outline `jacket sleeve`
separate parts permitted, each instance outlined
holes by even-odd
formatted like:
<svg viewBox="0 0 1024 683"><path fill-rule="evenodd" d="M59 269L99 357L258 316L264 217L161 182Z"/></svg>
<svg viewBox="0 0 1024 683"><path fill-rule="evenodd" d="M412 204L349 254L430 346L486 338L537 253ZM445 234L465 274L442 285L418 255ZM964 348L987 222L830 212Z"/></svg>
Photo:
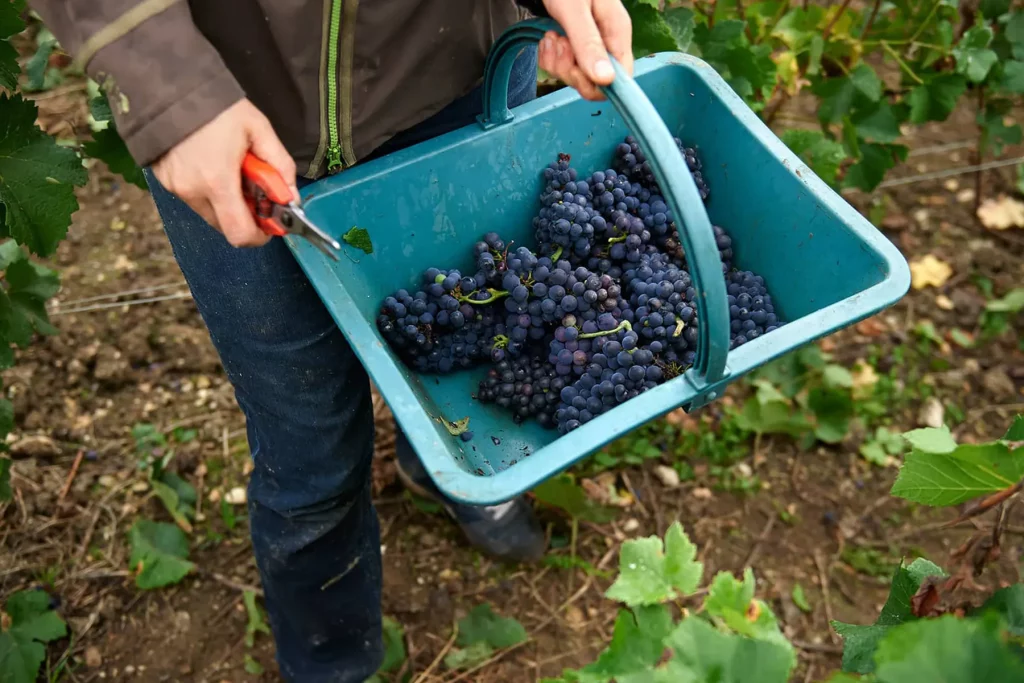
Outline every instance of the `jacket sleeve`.
<svg viewBox="0 0 1024 683"><path fill-rule="evenodd" d="M138 164L149 165L184 138L246 95L215 49L194 25L188 4L183 0L29 0L29 5L35 9L64 48L87 73L99 83L108 97L118 130Z"/></svg>

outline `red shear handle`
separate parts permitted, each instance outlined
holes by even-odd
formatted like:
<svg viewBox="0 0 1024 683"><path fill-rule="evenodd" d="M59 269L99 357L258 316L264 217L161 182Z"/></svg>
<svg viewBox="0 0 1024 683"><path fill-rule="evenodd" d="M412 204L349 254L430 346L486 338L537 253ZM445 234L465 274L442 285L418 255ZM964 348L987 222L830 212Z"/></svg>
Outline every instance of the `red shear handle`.
<svg viewBox="0 0 1024 683"><path fill-rule="evenodd" d="M243 158L242 173L245 185L251 185L255 191L245 193L245 198L259 228L267 234L274 236L284 236L288 232L273 219L273 204L288 205L292 200L293 195L287 184L275 168L250 152Z"/></svg>

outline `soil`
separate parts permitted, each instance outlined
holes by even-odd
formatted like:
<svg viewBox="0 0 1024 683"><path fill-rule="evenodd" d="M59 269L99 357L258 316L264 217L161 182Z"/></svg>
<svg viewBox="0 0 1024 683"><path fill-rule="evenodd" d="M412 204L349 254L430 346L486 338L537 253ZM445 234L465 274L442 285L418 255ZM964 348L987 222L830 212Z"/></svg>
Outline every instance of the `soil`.
<svg viewBox="0 0 1024 683"><path fill-rule="evenodd" d="M53 320L61 332L19 353L17 365L2 378L16 409L14 503L0 507L0 596L37 584L53 590L75 636L49 648L50 664L66 656L74 663L59 681L277 681L272 640L260 633L248 648L243 591L259 589L243 508L219 503L246 480L248 459L243 418L174 260L149 195L96 165L78 195L81 207L55 259L64 281ZM821 680L838 667L839 644L827 621L873 622L888 592L887 576L901 556L924 555L943 565L976 527L936 528L956 512L932 513L887 496L896 469L869 466L856 452L863 435L855 434L836 447L802 450L789 439L765 438L744 462L764 483L754 494L719 489L707 465L696 462L696 479L669 490L653 472L656 461L620 470L615 476L636 498L612 523L580 527L577 554L599 569L615 569L621 540L664 531L679 519L698 545L707 573L755 568L759 596L769 601L800 650L800 668L794 680ZM546 564L514 566L493 562L471 549L448 519L413 503L395 480L387 406L378 400L378 447L374 484L384 555L384 612L402 623L410 656L401 673L431 681L534 681L589 662L610 639L616 610L602 595L610 580ZM1024 231L987 232L974 219L970 176L904 185L877 193L889 206L881 226L909 259L931 253L953 265L954 275L943 287L912 292L893 309L821 342L843 364L864 358L874 345L882 367L904 364L893 350L914 342L914 326L929 319L944 338L956 327L976 336L984 298L975 278L988 278L999 295L1024 281ZM129 574L125 533L136 518L167 519L140 472L132 427L150 422L171 437L174 470L199 489L202 513L192 535L196 572L175 587L139 592ZM947 410L963 414L953 433L963 442L996 438L1023 407L1024 359L1012 332L969 350L944 340L920 379ZM483 601L524 624L531 640L464 677L435 663L459 617ZM978 580L985 588L1017 580L1022 546L1019 508L1015 508L999 559ZM41 100L43 127L81 132L85 116L74 92ZM956 140L972 129L973 113L965 108L948 123L919 130L911 142L918 151ZM914 155L892 178L969 163L968 150ZM918 426L923 405L907 384L907 399L890 418L900 429ZM985 179L985 196L1012 189L1012 173L990 172ZM554 510L540 510L553 538L566 539L569 523ZM811 611L800 611L790 595L797 584L805 591ZM865 212L871 208L870 197L851 194L848 199ZM246 654L262 664L263 674L246 673ZM738 401L743 389L734 387L722 401ZM954 304L948 311L936 302L941 294ZM984 530L992 521L982 517L974 523ZM796 103L789 115L807 117ZM722 402L704 411L713 419ZM983 595L965 588L967 601ZM666 464L682 454L663 453ZM564 546L550 555L569 555Z"/></svg>

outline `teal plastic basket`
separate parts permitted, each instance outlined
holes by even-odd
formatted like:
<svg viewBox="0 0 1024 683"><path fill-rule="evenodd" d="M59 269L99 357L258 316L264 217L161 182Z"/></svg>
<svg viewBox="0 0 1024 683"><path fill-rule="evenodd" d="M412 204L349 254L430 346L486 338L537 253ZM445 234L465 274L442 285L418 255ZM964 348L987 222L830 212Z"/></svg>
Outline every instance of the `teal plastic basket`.
<svg viewBox="0 0 1024 683"><path fill-rule="evenodd" d="M909 288L909 268L897 248L821 180L766 127L708 64L686 54L662 53L638 60L632 79L619 66L606 102L591 103L566 88L509 111L505 98L512 64L522 47L559 26L547 20L533 20L511 27L496 43L488 61L484 85L484 111L480 122L309 185L303 192L307 214L338 239L354 225L368 230L374 248L370 255L346 245L348 256L332 262L302 239L287 238L294 253L386 401L439 489L454 499L471 504L494 504L526 491L645 422L675 408L697 409L718 397L729 382L787 352L873 314L899 300ZM409 370L390 349L375 325L382 299L400 288L416 288L426 267L473 269L472 245L490 230L520 245L531 245L543 169L561 153L571 154L573 166L584 172L610 167L614 147L632 133L647 153L680 232L698 294L699 344L696 364L683 375L646 392L563 436L530 422L517 426L509 412L473 399L486 367L445 376L424 376ZM730 351L726 289L709 217L734 237L734 264L764 276L778 313L789 324ZM672 136L698 148L711 194L705 208ZM475 436L469 443L451 435L443 423L468 417Z"/></svg>

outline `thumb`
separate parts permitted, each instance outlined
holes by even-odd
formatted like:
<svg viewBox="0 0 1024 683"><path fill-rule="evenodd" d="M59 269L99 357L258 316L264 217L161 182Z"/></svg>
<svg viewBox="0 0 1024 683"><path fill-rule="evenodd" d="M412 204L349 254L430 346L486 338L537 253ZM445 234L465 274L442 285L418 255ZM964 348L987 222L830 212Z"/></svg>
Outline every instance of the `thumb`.
<svg viewBox="0 0 1024 683"><path fill-rule="evenodd" d="M249 134L251 150L255 155L274 167L286 182L293 195L293 200L297 201L299 197L296 181L297 170L294 160L280 140L269 121L262 113L254 110L254 115L249 122Z"/></svg>
<svg viewBox="0 0 1024 683"><path fill-rule="evenodd" d="M589 3L560 3L550 3L563 11L559 12L562 16L554 17L564 29L573 51L576 63L587 77L597 85L608 85L614 80L614 72L604 41L596 23Z"/></svg>

